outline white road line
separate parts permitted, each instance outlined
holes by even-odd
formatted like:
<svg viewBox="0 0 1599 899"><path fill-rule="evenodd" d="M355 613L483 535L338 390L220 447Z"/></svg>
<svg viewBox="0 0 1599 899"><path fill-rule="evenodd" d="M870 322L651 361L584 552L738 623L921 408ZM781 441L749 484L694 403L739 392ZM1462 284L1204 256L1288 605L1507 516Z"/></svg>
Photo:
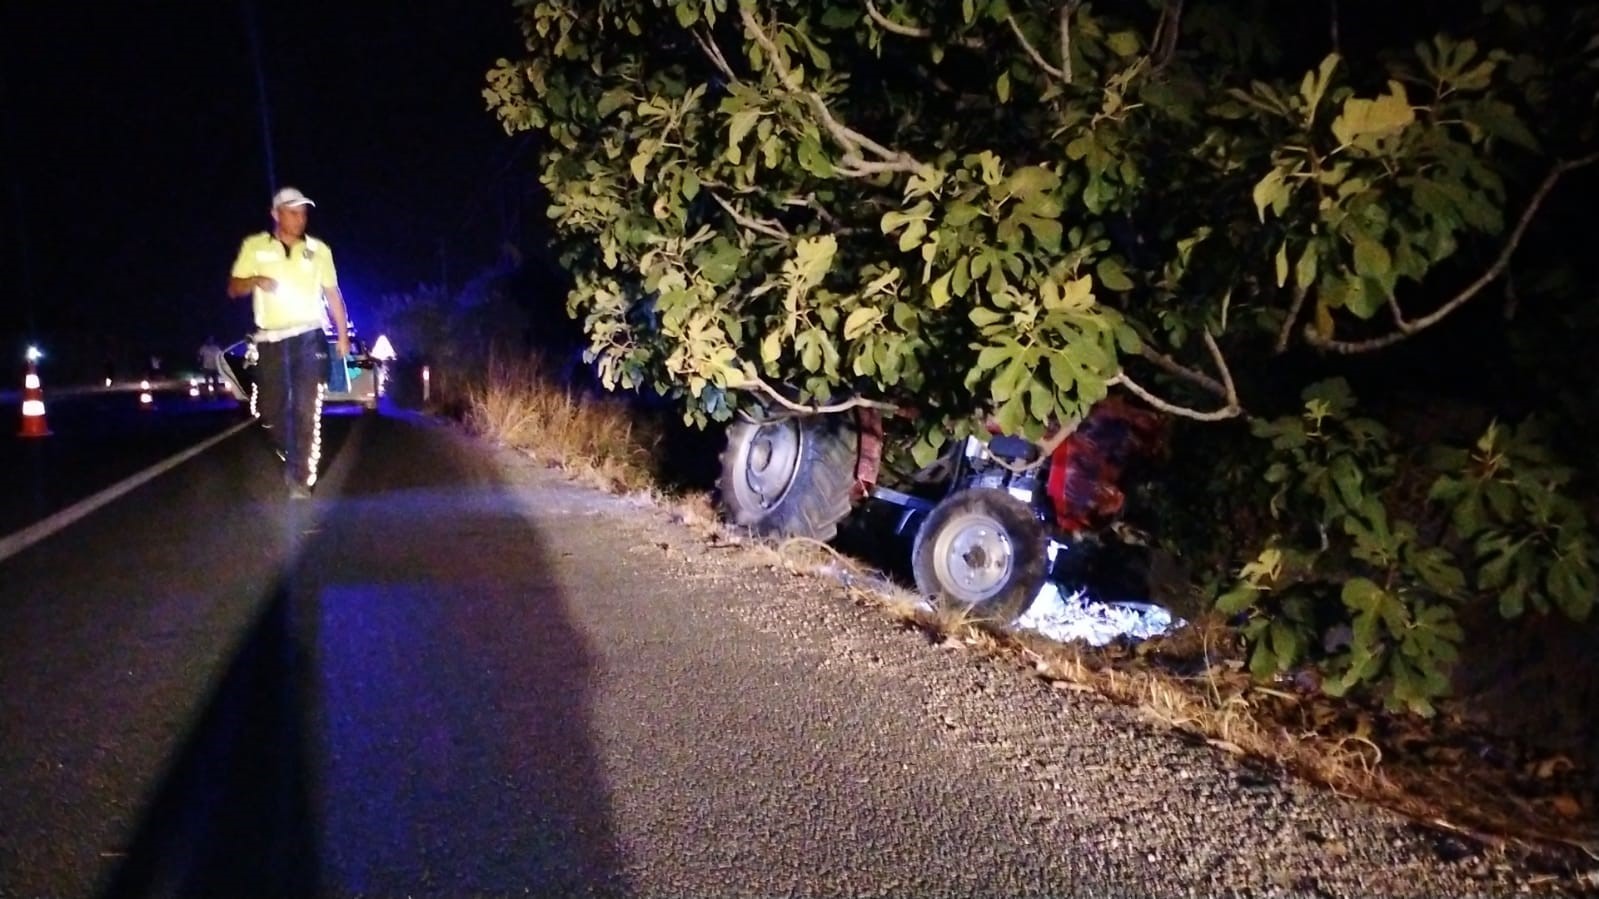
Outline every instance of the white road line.
<svg viewBox="0 0 1599 899"><path fill-rule="evenodd" d="M233 427L140 472L75 504L8 536L0 539L0 562L65 528L131 491L188 460L255 423L252 418Z"/></svg>

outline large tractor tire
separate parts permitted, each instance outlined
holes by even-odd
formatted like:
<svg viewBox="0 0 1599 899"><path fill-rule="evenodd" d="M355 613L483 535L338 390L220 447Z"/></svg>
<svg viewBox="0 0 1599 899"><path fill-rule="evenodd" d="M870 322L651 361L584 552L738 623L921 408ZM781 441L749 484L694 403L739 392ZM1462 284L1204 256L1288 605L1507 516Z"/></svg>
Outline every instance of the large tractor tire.
<svg viewBox="0 0 1599 899"><path fill-rule="evenodd" d="M1003 490L976 487L951 493L931 511L916 537L912 558L913 575L920 593L946 608L966 609L973 617L1007 625L1026 612L1037 596L1048 575L1048 548L1045 530L1031 508Z"/></svg>
<svg viewBox="0 0 1599 899"><path fill-rule="evenodd" d="M722 454L718 493L725 517L732 523L763 535L810 538L825 542L834 539L840 523L851 511L860 437L853 415L792 416L765 421L740 421L729 427L727 447Z"/></svg>

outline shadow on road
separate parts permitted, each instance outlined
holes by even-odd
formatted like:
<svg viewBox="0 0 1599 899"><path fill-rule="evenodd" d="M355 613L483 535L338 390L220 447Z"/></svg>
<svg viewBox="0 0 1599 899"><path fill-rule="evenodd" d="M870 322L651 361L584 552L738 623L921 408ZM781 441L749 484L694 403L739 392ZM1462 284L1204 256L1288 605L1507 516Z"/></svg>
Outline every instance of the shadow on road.
<svg viewBox="0 0 1599 899"><path fill-rule="evenodd" d="M627 892L611 821L609 788L588 728L591 655L565 612L566 597L526 517L487 466L453 450L447 438L397 421L373 420L366 444L386 451L363 453L337 497L327 497L299 556L274 588L158 789L102 896L217 895L619 894Z"/></svg>
<svg viewBox="0 0 1599 899"><path fill-rule="evenodd" d="M308 660L296 636L292 601L285 583L273 591L159 789L122 861L101 893L106 898L157 895L313 895L318 892L319 874L311 791L313 775L309 758Z"/></svg>

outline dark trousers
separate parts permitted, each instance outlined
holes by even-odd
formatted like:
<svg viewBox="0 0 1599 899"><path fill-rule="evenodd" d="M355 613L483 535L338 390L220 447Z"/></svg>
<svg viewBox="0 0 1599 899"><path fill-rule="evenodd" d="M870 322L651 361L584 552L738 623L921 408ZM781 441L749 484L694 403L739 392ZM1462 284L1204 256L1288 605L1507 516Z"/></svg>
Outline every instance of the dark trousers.
<svg viewBox="0 0 1599 899"><path fill-rule="evenodd" d="M258 344L258 413L275 447L287 460L287 480L309 486L315 483L320 457L322 388L328 365L328 351L325 337L319 329L297 336Z"/></svg>

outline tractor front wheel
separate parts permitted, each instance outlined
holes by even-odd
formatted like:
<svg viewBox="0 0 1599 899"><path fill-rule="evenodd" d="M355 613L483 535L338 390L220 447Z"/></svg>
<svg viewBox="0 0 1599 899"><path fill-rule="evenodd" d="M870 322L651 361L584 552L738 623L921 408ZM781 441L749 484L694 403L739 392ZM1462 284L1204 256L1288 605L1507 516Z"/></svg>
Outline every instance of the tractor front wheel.
<svg viewBox="0 0 1599 899"><path fill-rule="evenodd" d="M919 592L945 607L969 610L973 616L1007 625L1025 612L1037 596L1048 575L1047 539L1043 526L1031 508L1005 491L988 488L961 489L945 498L932 510L916 537L912 558L913 573Z"/></svg>

